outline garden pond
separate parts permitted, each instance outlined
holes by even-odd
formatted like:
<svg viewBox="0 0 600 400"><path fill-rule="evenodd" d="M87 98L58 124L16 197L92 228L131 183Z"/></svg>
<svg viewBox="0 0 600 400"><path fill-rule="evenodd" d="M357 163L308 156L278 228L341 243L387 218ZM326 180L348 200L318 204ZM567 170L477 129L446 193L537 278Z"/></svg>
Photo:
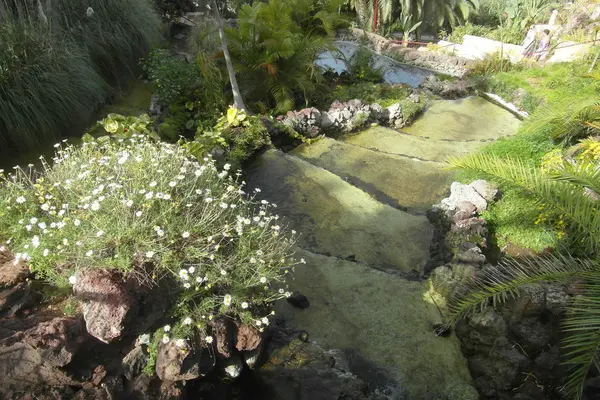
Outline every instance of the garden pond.
<svg viewBox="0 0 600 400"><path fill-rule="evenodd" d="M429 76L434 74L432 71L398 62L389 57L372 52L373 63L373 67L379 69L383 72L384 81L389 84L400 84L404 83L416 88ZM326 69L330 69L339 74L344 73L347 69L345 61L350 59L360 47L358 43L343 41L337 41L333 43L337 47L338 51L327 51L320 54L316 64Z"/></svg>

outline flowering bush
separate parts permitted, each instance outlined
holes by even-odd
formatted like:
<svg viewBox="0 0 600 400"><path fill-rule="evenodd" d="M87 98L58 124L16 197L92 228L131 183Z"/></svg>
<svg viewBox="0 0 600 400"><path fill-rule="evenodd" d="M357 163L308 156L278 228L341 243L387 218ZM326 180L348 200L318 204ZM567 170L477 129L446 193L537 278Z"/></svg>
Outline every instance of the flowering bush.
<svg viewBox="0 0 600 400"><path fill-rule="evenodd" d="M271 214L276 205L263 200L258 202L243 192L227 163L220 172L209 157L198 163L182 146L156 142L145 136L136 133L131 138L85 142L81 147L57 145L58 150L52 166L43 160L41 173L15 167L15 171L7 176L0 172L0 237L16 252L16 258L26 260L37 275L59 286L75 283L75 271L88 268L110 268L160 285L167 276L178 283L180 296L171 314L179 320L172 330L184 337L194 329L204 329L205 322L221 314L261 328L268 323L269 303L286 295L285 276L295 263L289 256L294 241L285 237L277 215Z"/></svg>

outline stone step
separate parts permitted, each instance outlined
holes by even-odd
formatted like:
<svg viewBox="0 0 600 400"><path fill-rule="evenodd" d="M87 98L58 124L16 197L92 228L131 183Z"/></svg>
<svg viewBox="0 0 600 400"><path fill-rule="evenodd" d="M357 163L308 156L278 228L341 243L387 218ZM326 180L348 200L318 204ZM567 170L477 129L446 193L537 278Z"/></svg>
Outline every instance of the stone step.
<svg viewBox="0 0 600 400"><path fill-rule="evenodd" d="M336 175L296 157L271 149L259 156L247 170L248 188L261 188L260 197L276 203L278 213L296 230L301 234L298 245L317 253L361 261L377 268L408 272L420 271L428 258L429 247L432 235L432 227L425 217L412 215L377 201L363 191L346 182Z"/></svg>
<svg viewBox="0 0 600 400"><path fill-rule="evenodd" d="M418 213L423 214L443 197L447 191L453 174L444 168L444 164L419 160L391 154L387 154L327 138L323 138L309 145L305 144L295 149L292 154L329 171L368 193L378 200L385 203L412 213Z"/></svg>
<svg viewBox="0 0 600 400"><path fill-rule="evenodd" d="M402 130L411 135L441 140L470 141L493 140L512 135L517 131L520 125L520 120L508 111L495 105L480 97L469 97L464 99L452 100L443 100L434 102L418 120L412 125Z"/></svg>
<svg viewBox="0 0 600 400"><path fill-rule="evenodd" d="M393 154L442 163L447 161L450 156L459 157L473 152L488 143L479 141L459 142L429 139L410 135L387 128L376 126L355 134L346 135L337 139L344 142L384 153Z"/></svg>
<svg viewBox="0 0 600 400"><path fill-rule="evenodd" d="M305 309L294 308L284 300L277 304L277 313L283 315L290 327L308 331L311 340L326 348L346 349L351 371L374 386L388 386L400 388L399 398L418 400L446 398L445 394L453 387L471 381L466 361L462 356L459 342L453 334L448 337L439 337L432 331L432 325L443 322L435 305L425 301L428 282L411 281L363 265L299 250L295 255L305 258L307 264L296 267L289 287L309 297L310 307Z"/></svg>

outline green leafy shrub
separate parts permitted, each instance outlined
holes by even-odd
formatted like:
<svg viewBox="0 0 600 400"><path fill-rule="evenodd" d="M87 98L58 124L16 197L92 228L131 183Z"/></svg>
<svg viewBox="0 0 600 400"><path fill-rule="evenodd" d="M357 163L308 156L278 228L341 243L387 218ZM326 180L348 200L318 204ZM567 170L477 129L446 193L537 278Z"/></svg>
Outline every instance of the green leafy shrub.
<svg viewBox="0 0 600 400"><path fill-rule="evenodd" d="M4 150L33 148L70 130L83 128L97 109L113 92L111 85L123 83L134 75L138 59L158 37L159 20L150 2L135 0L60 0L48 2L5 0L0 5L0 147Z"/></svg>
<svg viewBox="0 0 600 400"><path fill-rule="evenodd" d="M406 98L410 93L410 88L405 85L376 84L367 82L358 82L356 83L345 83L335 86L333 90L329 91L323 91L319 97L314 100L318 107L325 109L329 107L334 100L338 100L344 102L354 99L359 99L366 103L376 103L386 107Z"/></svg>
<svg viewBox="0 0 600 400"><path fill-rule="evenodd" d="M338 13L339 1L335 0L322 1L306 0L274 0L267 3L259 2L243 5L238 14L237 27L228 29L227 33L230 53L236 68L238 82L244 98L251 107L262 104L280 113L294 109L299 102L304 102L317 91L323 81L322 71L314 62L322 51L331 49L332 36L336 28L345 23L344 18Z"/></svg>
<svg viewBox="0 0 600 400"><path fill-rule="evenodd" d="M201 88L201 70L197 65L189 63L185 59L173 55L169 50L163 49L159 49L151 52L147 59L143 63L143 69L146 73L149 80L155 85L155 92L158 97L168 105L183 98L187 101L193 94L197 90Z"/></svg>
<svg viewBox="0 0 600 400"><path fill-rule="evenodd" d="M483 59L477 61L470 68L469 73L473 75L490 75L502 72L510 72L523 70L524 66L520 63L514 64L506 57L502 57L500 53L486 54Z"/></svg>
<svg viewBox="0 0 600 400"><path fill-rule="evenodd" d="M227 159L237 167L239 166L259 149L271 143L269 133L259 117L246 115L246 113L230 106L226 115L221 117L213 128L207 129L199 127L194 140L183 143L183 146L198 158L202 158L205 154L209 153L216 148L220 148L227 152Z"/></svg>
<svg viewBox="0 0 600 400"><path fill-rule="evenodd" d="M206 329L205 322L219 315L243 321L259 328L269 324L270 304L286 294L285 275L296 263L290 256L293 240L286 236L277 216L272 214L272 205L265 200L258 202L244 194L228 164L219 171L210 157L197 162L186 149L176 145L155 142L143 135L133 134L128 139L88 141L79 147L67 146L59 149L51 164L44 162L39 173L17 168L13 174L0 176L0 237L16 254L16 258L26 260L38 278L46 279L59 287L74 282L76 271L93 268L115 269L127 275L160 284L165 276L177 282L179 296L171 313L178 321L170 332L164 332L166 339L173 333L181 336L171 338L185 339L184 332Z"/></svg>
<svg viewBox="0 0 600 400"><path fill-rule="evenodd" d="M411 124L424 110L425 106L423 102L416 103L413 101L406 99L400 102L404 124L407 125Z"/></svg>
<svg viewBox="0 0 600 400"><path fill-rule="evenodd" d="M349 59L345 60L345 63L347 67L347 71L354 80L359 81L373 82L375 83L383 81L383 74L382 70L374 65L375 61L370 50L364 46L359 46Z"/></svg>
<svg viewBox="0 0 600 400"><path fill-rule="evenodd" d="M485 35L489 35L492 30L492 28L484 26L476 25L469 23L454 27L451 33L447 38L448 41L459 44L462 44L464 36L468 34L469 35L484 37L488 37Z"/></svg>

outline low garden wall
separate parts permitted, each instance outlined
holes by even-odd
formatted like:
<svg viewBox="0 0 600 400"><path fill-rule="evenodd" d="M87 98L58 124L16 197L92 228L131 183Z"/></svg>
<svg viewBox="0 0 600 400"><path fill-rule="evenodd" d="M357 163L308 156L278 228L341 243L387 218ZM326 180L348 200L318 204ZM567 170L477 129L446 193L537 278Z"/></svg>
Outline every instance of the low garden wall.
<svg viewBox="0 0 600 400"><path fill-rule="evenodd" d="M338 38L343 40L356 41L367 40L370 47L375 51L407 64L413 65L432 70L436 72L459 77L462 77L468 70L473 61L465 58L428 50L422 50L406 47L394 41L379 35L355 28L351 28L347 30L342 30L338 32Z"/></svg>

